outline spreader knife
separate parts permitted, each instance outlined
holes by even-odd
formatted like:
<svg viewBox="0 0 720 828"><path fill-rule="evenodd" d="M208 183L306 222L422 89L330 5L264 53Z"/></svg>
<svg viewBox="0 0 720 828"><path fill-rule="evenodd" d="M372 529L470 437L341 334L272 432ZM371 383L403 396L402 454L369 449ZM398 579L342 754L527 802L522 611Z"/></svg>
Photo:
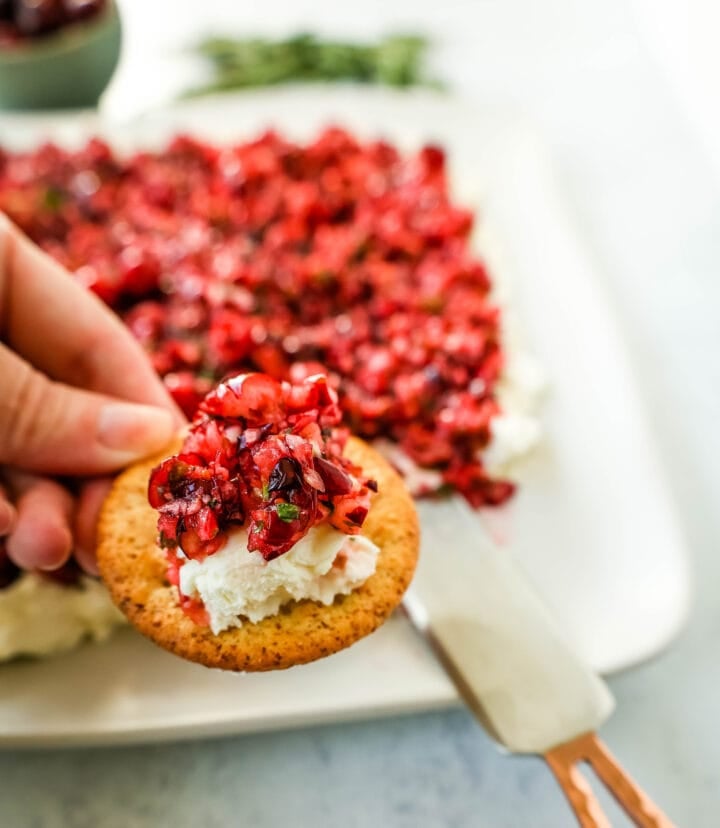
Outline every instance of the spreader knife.
<svg viewBox="0 0 720 828"><path fill-rule="evenodd" d="M547 761L583 828L611 828L595 796L577 766L587 761L635 824L644 828L672 828L672 823L630 779L595 733L612 712L615 704L607 685L580 659L507 550L496 547L484 533L475 514L458 498L418 502L422 531L420 563L413 583L404 601L405 612L430 645L468 706L492 737L511 752L539 754Z"/></svg>

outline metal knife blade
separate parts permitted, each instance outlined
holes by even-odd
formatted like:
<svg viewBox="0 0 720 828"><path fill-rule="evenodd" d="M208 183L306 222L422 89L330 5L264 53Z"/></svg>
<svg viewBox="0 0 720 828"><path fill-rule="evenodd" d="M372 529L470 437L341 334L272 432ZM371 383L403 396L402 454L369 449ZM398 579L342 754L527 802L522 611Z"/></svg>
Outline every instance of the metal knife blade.
<svg viewBox="0 0 720 828"><path fill-rule="evenodd" d="M583 733L596 730L615 708L613 699L605 683L580 660L508 551L496 547L483 531L476 515L458 497L439 501L423 501L417 504L422 528L421 554L416 576L403 604L407 614L430 644L468 705L493 737L512 752L542 753Z"/></svg>

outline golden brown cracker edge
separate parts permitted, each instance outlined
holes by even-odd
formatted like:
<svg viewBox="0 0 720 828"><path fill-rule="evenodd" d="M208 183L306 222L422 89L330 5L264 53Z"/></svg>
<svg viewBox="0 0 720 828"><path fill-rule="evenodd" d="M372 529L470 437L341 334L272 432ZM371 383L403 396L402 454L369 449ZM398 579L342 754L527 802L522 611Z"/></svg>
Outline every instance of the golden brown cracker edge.
<svg viewBox="0 0 720 828"><path fill-rule="evenodd" d="M150 471L164 459L179 450L179 445L169 447L165 452L134 465L117 478L103 506L98 527L98 566L113 601L141 633L174 654L209 667L238 671L261 671L281 669L313 661L343 649L379 628L399 604L416 568L419 543L419 525L413 502L400 476L376 450L357 438L350 437L344 453L371 478L377 479L379 490L373 498L362 532L380 548L375 574L348 596L339 596L330 607L307 599L282 608L277 615L214 635L209 628L196 625L179 607L176 588L167 582L165 554L157 547L157 514L146 500Z"/></svg>

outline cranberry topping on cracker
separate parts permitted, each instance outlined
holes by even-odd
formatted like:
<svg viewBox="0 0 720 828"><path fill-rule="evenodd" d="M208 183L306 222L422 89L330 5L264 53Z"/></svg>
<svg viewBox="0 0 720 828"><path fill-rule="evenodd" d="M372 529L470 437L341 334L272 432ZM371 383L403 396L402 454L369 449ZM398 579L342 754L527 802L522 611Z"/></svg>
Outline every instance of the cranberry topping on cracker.
<svg viewBox="0 0 720 828"><path fill-rule="evenodd" d="M148 491L149 504L158 511L159 545L167 550L172 570L178 567L178 549L183 557L201 561L223 548L229 532L244 525L248 531L248 552L258 551L267 562L286 553L315 526L324 521L345 534L358 534L366 517L375 483L364 478L362 470L341 454L348 435L346 430L338 427L341 416L337 396L324 375L313 375L296 384L278 381L263 373L238 374L224 381L204 398L180 452L157 466L151 473Z"/></svg>

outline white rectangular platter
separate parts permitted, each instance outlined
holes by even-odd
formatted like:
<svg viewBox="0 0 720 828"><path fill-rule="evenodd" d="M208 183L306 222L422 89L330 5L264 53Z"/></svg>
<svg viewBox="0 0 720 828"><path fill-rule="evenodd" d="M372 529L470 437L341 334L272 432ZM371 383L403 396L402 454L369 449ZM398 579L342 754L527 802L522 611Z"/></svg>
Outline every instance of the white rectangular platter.
<svg viewBox="0 0 720 828"><path fill-rule="evenodd" d="M448 149L457 198L478 208L487 257L548 376L549 392L541 413L545 441L520 474L521 491L507 510L478 517L478 531L490 531L517 557L582 654L599 671L614 671L656 653L673 637L685 618L689 597L688 563L673 506L611 308L599 277L575 233L538 142L525 126L496 112L473 109L432 93L395 93L338 87L286 90L210 99L164 111L129 125L107 125L88 117L0 119L0 142L19 147L49 137L72 144L99 130L121 149L155 145L179 129L222 141L244 139L272 125L296 138L308 138L329 122L347 126L365 137L385 137L409 149L430 140ZM332 658L285 672L260 675L225 674L182 662L125 629L103 645L88 645L64 657L0 666L0 746L88 745L188 738L429 709L458 702L453 688L403 617L397 616L376 634Z"/></svg>

